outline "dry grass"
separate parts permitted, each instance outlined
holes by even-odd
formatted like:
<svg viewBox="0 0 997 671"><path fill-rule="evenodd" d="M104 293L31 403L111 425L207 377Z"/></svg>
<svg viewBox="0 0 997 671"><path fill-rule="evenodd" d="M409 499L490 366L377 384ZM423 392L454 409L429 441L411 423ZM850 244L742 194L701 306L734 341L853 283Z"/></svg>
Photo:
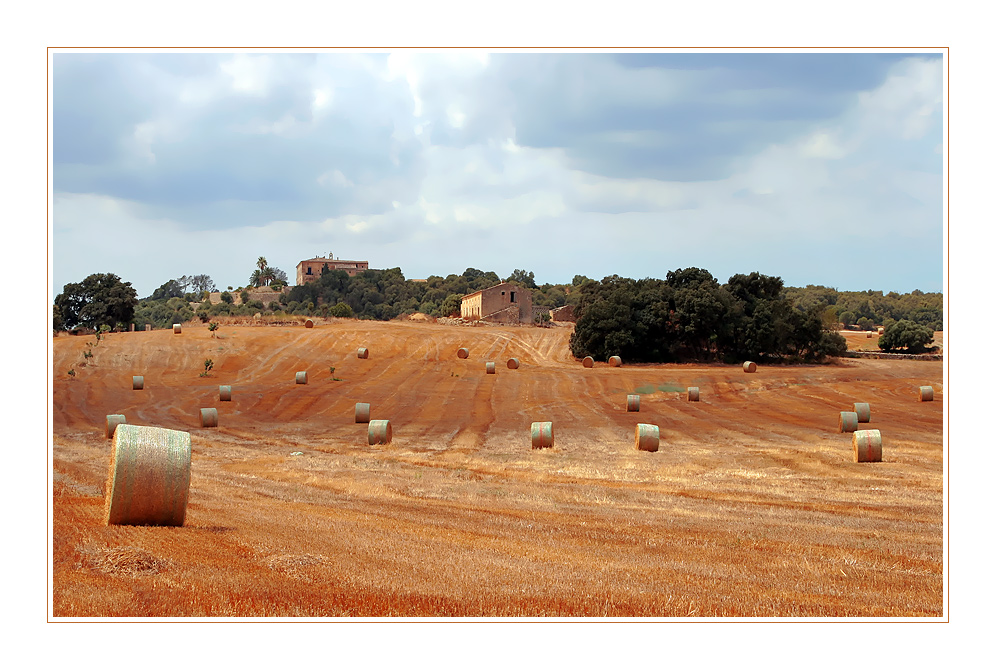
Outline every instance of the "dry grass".
<svg viewBox="0 0 997 671"><path fill-rule="evenodd" d="M412 323L371 324L345 321L318 329L234 327L225 342L212 341L206 329L192 329L173 343L169 330L110 340L99 367L87 367L76 381L53 379L53 614L57 617L385 617L941 617L943 613L942 403L920 404L914 390L930 381L943 394L941 362L849 360L830 366L768 366L747 377L738 366L602 366L584 372L567 350L568 329L450 328ZM109 442L92 427L118 411L143 423L193 432L191 482L185 527L105 526L102 519ZM826 420L858 396L876 406L875 427L890 439L881 463L854 463L850 438ZM190 410L216 399L217 386L189 378L209 347L218 371L240 387L219 430L200 431ZM390 445L371 446L352 415L357 397L370 401L397 429ZM654 454L633 449L634 423L620 401L646 385L640 418L660 426L660 447ZM285 372L305 366L318 347L328 353L344 381L288 386ZM531 375L482 376L479 362L453 358L462 344L492 360L517 354ZM120 386L121 373L137 361L159 381L143 396ZM538 416L559 426L556 446L533 451L526 429ZM69 338L54 340L54 370L64 370L75 355ZM380 353L376 360L357 361L355 341L367 342ZM685 402L690 384L704 391L700 403Z"/></svg>

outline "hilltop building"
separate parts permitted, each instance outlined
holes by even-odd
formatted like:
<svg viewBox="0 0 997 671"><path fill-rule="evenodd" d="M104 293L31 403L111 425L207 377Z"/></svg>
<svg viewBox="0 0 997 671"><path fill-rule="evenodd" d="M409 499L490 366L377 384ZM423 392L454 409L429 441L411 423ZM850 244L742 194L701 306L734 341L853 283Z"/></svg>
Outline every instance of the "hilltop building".
<svg viewBox="0 0 997 671"><path fill-rule="evenodd" d="M500 283L500 284L463 296L461 306L461 317L466 320L481 320L502 323L532 323L533 317L532 295L530 290L510 283Z"/></svg>
<svg viewBox="0 0 997 671"><path fill-rule="evenodd" d="M300 286L308 282L314 281L320 277L323 267L331 270L342 270L352 277L365 270L369 270L369 263L365 261L357 261L334 259L331 253L328 257L317 257L299 262L296 267L296 284Z"/></svg>

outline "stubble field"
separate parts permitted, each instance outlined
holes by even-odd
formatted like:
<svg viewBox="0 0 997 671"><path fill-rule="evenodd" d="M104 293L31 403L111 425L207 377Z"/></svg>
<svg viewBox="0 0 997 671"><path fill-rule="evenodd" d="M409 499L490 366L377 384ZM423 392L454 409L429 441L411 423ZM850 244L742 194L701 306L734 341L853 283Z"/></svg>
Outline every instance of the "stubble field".
<svg viewBox="0 0 997 671"><path fill-rule="evenodd" d="M568 352L569 328L464 327L343 320L314 328L222 326L213 338L204 325L186 325L180 336L168 331L109 334L94 350L89 365L78 368L88 336L61 336L53 340L52 535L52 612L55 617L794 617L943 617L943 364L937 361L842 360L825 366L760 366L753 375L725 365L638 365L582 367ZM191 483L186 523L180 528L104 526L104 492L112 442L103 436L107 414L124 414L130 423L189 431L192 437ZM858 401L871 403L871 427L883 432L883 463L854 463L850 435L838 433L838 413ZM355 402L371 403L371 419L390 419L394 440L387 446L367 445L367 425L353 421ZM662 445L654 454L633 448L637 422L659 425ZM553 421L554 448L531 449L530 424ZM198 410L217 407L220 426L200 429ZM640 413L626 413L627 394L641 394ZM936 400L919 403L917 388L932 384ZM218 385L232 385L232 402L218 401ZM687 402L686 387L699 386L701 402ZM131 375L144 375L145 389L132 391ZM206 357L215 361L210 377L199 377ZM309 384L295 384L295 372L305 370ZM496 361L496 375L485 375L485 361ZM522 362L518 371L505 367L510 356ZM356 358L359 346L370 348L368 360ZM467 360L456 358L459 346L471 350Z"/></svg>

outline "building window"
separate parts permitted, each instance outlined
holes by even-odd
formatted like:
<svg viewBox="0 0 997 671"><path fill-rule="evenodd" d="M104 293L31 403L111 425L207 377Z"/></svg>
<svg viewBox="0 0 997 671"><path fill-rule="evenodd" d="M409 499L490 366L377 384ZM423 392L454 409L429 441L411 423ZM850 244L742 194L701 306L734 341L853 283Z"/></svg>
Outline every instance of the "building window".
<svg viewBox="0 0 997 671"><path fill-rule="evenodd" d="M306 275L312 275L312 268L309 266L307 269Z"/></svg>
<svg viewBox="0 0 997 671"><path fill-rule="evenodd" d="M510 293L510 302L512 303L516 302L515 299L515 292L513 291L511 292Z"/></svg>

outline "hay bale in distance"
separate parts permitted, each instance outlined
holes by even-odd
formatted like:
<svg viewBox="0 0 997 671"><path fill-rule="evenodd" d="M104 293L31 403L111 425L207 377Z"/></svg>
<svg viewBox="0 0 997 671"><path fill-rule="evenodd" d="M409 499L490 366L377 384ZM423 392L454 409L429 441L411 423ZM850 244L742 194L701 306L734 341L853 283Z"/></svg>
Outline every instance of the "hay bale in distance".
<svg viewBox="0 0 997 671"><path fill-rule="evenodd" d="M919 389L919 400L922 402L928 402L933 401L933 386L921 386Z"/></svg>
<svg viewBox="0 0 997 671"><path fill-rule="evenodd" d="M145 325L145 331L151 331L152 329L152 325L148 323L146 324Z"/></svg>
<svg viewBox="0 0 997 671"><path fill-rule="evenodd" d="M189 491L191 454L191 439L189 433L161 428L120 424L115 430L105 498L105 523L109 525L148 525L183 526Z"/></svg>
<svg viewBox="0 0 997 671"><path fill-rule="evenodd" d="M218 427L218 413L216 408L200 408L200 422L202 428L213 427Z"/></svg>
<svg viewBox="0 0 997 671"><path fill-rule="evenodd" d="M295 375L296 384L307 384L307 371L298 371Z"/></svg>
<svg viewBox="0 0 997 671"><path fill-rule="evenodd" d="M461 359L467 359L469 356L469 349L462 347L457 350L457 357Z"/></svg>
<svg viewBox="0 0 997 671"><path fill-rule="evenodd" d="M355 423L370 423L370 403L358 403L355 404Z"/></svg>
<svg viewBox="0 0 997 671"><path fill-rule="evenodd" d="M857 417L857 421L860 423L869 423L871 420L871 411L870 404L857 402L853 404L853 410Z"/></svg>
<svg viewBox="0 0 997 671"><path fill-rule="evenodd" d="M698 402L700 399L699 387L687 387L687 400L691 402Z"/></svg>
<svg viewBox="0 0 997 671"><path fill-rule="evenodd" d="M485 366L486 370L486 374L495 374L496 372L495 363L493 362L486 362Z"/></svg>
<svg viewBox="0 0 997 671"><path fill-rule="evenodd" d="M868 332L866 335L867 338L872 338L873 335L872 332Z"/></svg>
<svg viewBox="0 0 997 671"><path fill-rule="evenodd" d="M637 450L644 451L654 452L658 451L659 445L659 427L656 425L640 423L636 425L635 436L635 446Z"/></svg>
<svg viewBox="0 0 997 671"><path fill-rule="evenodd" d="M627 396L627 402L626 406L627 412L639 412L640 408L640 395L633 394Z"/></svg>
<svg viewBox="0 0 997 671"><path fill-rule="evenodd" d="M116 427L127 422L124 414L110 414L106 416L106 438L111 439L113 437Z"/></svg>
<svg viewBox="0 0 997 671"><path fill-rule="evenodd" d="M531 425L531 444L533 449L537 449L553 447L553 435L552 422L533 422Z"/></svg>
<svg viewBox="0 0 997 671"><path fill-rule="evenodd" d="M368 427L368 441L369 445L387 444L391 442L392 435L392 431L389 420L370 420Z"/></svg>
<svg viewBox="0 0 997 671"><path fill-rule="evenodd" d="M862 430L853 432L853 449L855 462L882 462L882 440L880 430Z"/></svg>
<svg viewBox="0 0 997 671"><path fill-rule="evenodd" d="M621 357L617 356L611 356L608 360L609 365L612 367L618 367L622 365L622 361Z"/></svg>
<svg viewBox="0 0 997 671"><path fill-rule="evenodd" d="M144 376L132 376L133 386L133 390L144 390Z"/></svg>
<svg viewBox="0 0 997 671"><path fill-rule="evenodd" d="M582 365L586 368L594 368L594 359L590 356L586 356L582 361Z"/></svg>
<svg viewBox="0 0 997 671"><path fill-rule="evenodd" d="M883 335L885 331L885 328L883 327L878 327L877 332L878 330L878 335Z"/></svg>
<svg viewBox="0 0 997 671"><path fill-rule="evenodd" d="M507 362L507 367L510 369L518 369L520 365L518 358L510 358Z"/></svg>
<svg viewBox="0 0 997 671"><path fill-rule="evenodd" d="M232 389L230 385L219 385L219 401L231 401L232 393Z"/></svg>
<svg viewBox="0 0 997 671"><path fill-rule="evenodd" d="M743 362L743 371L746 373L755 373L757 369L757 365L753 362L749 361Z"/></svg>
<svg viewBox="0 0 997 671"><path fill-rule="evenodd" d="M181 324L177 323L173 324L173 330L174 334L181 334Z"/></svg>
<svg viewBox="0 0 997 671"><path fill-rule="evenodd" d="M858 428L858 417L857 413L848 411L842 411L839 415L839 432L855 432Z"/></svg>
<svg viewBox="0 0 997 671"><path fill-rule="evenodd" d="M311 319L307 319L304 323L305 328L313 328L314 324L312 320Z"/></svg>
<svg viewBox="0 0 997 671"><path fill-rule="evenodd" d="M357 353L357 357L360 359L367 359L369 355L369 350L365 347L359 347Z"/></svg>

